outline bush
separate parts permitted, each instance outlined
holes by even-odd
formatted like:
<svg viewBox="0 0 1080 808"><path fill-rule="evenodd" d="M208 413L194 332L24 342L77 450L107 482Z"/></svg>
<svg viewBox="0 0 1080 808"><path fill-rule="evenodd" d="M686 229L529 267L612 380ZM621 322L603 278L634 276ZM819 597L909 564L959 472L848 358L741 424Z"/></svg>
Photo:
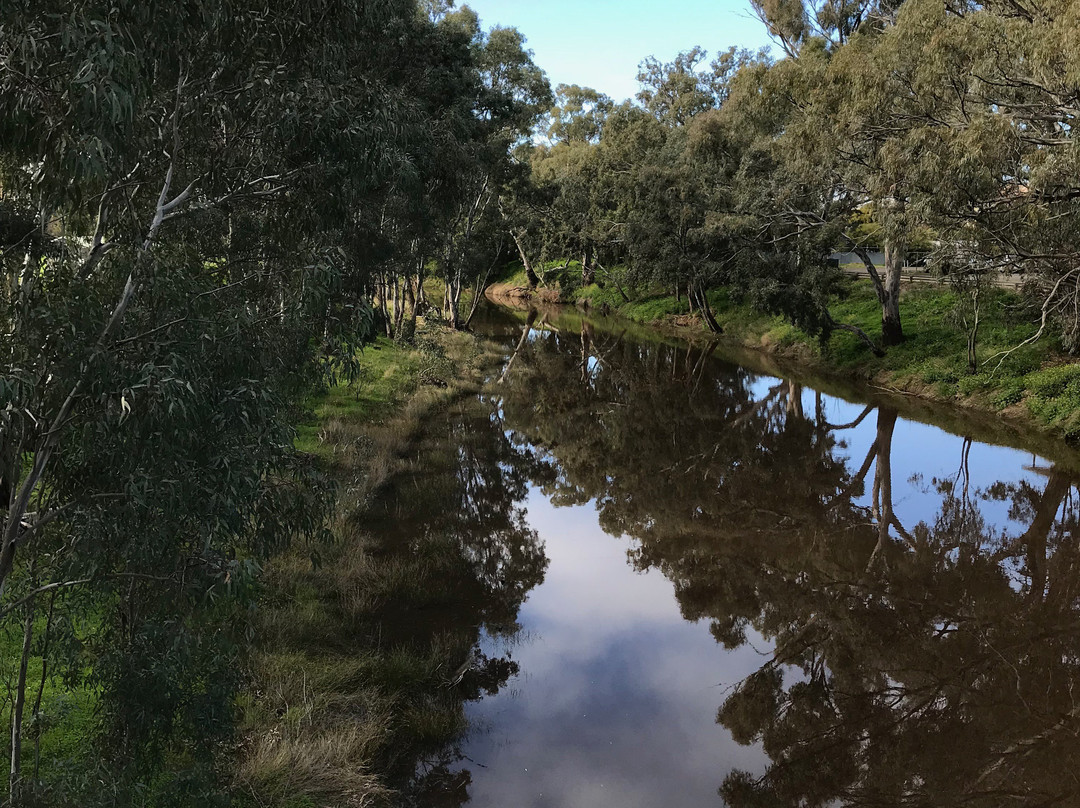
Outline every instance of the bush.
<svg viewBox="0 0 1080 808"><path fill-rule="evenodd" d="M1075 387L1075 383L1080 381L1080 363L1053 367L1029 373L1025 380L1028 389L1035 395L1045 398L1054 398L1064 393L1069 387Z"/></svg>

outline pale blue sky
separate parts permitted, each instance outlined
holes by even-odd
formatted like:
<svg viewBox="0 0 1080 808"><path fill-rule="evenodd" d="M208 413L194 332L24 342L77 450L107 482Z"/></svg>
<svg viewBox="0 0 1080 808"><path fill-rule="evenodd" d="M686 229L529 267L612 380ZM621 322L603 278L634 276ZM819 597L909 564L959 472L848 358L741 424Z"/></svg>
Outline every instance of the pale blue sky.
<svg viewBox="0 0 1080 808"><path fill-rule="evenodd" d="M560 83L590 85L619 101L637 93L637 64L651 54L664 61L670 61L678 52L701 44L712 56L732 46L755 48L770 44L763 25L752 14L748 0L459 0L458 5L469 5L478 13L485 28L497 25L514 25L525 35L539 65L547 72L553 87Z"/></svg>

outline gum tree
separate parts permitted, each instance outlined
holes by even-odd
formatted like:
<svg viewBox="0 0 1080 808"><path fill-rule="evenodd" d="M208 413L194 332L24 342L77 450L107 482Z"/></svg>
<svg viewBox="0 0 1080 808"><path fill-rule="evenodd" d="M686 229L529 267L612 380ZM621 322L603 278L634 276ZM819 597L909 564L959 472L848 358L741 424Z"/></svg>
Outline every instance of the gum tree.
<svg viewBox="0 0 1080 808"><path fill-rule="evenodd" d="M22 657L11 678L11 800L21 800L35 784L23 769L24 730L40 705L29 705L28 658L42 656L42 677L61 675L98 693L101 719L97 763L64 788L81 799L123 802L146 786L208 796L222 744L228 736L248 609L262 559L291 541L320 535L323 494L292 447L295 406L312 385L351 369L356 347L371 331L371 269L399 243L381 215L398 179L419 172L415 157L440 111L437 85L421 90L422 62L401 71L401 46L422 58L436 30L411 1L388 3L318 2L300 7L195 2L159 8L133 2L104 4L14 3L0 26L0 185L3 189L3 372L0 378L0 618L20 626ZM163 762L178 750L188 753L188 771L161 776Z"/></svg>

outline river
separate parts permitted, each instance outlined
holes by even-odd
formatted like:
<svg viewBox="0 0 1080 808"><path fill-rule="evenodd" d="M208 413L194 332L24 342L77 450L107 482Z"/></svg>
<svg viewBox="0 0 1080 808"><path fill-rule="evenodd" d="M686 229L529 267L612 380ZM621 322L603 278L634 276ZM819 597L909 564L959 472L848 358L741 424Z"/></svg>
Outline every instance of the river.
<svg viewBox="0 0 1080 808"><path fill-rule="evenodd" d="M573 311L528 314L490 307L476 328L501 345L506 358L481 395L452 408L417 439L417 471L394 484L387 495L393 513L411 515L403 531L440 530L458 535L471 582L454 616L476 633L476 651L458 680L470 729L448 746L425 756L406 789L412 804L432 806L599 808L823 805L1020 806L1080 804L1080 581L1076 458L1070 450L971 415L812 380L718 348L656 337L616 320L590 320ZM439 519L424 497L440 490Z"/></svg>

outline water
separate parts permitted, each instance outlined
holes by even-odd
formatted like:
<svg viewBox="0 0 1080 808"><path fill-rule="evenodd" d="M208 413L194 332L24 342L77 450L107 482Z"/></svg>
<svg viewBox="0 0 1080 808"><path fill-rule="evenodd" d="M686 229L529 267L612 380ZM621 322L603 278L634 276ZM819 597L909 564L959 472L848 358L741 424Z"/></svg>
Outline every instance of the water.
<svg viewBox="0 0 1080 808"><path fill-rule="evenodd" d="M1068 805L1080 803L1080 558L1075 456L1061 447L1047 447L1051 460L1025 447L1037 439L997 429L991 421L921 407L915 419L908 403L835 388L721 356L723 351L652 339L618 323L592 323L573 313L532 315L491 310L481 327L504 346L509 364L479 400L467 402L468 422L492 446L487 473L477 453L463 449L443 472L489 481L464 495L463 510L477 515L462 539L500 609L495 621L472 609L480 661L502 660L501 676L466 694L469 733L418 768L422 805L563 807L861 805ZM456 440L453 424L467 410L452 410L447 430L433 429L427 440ZM483 528L483 511L495 500L502 531ZM492 500L491 491L507 478L513 493ZM963 426L966 436L925 422L929 419ZM528 574L516 575L515 559L528 563Z"/></svg>

